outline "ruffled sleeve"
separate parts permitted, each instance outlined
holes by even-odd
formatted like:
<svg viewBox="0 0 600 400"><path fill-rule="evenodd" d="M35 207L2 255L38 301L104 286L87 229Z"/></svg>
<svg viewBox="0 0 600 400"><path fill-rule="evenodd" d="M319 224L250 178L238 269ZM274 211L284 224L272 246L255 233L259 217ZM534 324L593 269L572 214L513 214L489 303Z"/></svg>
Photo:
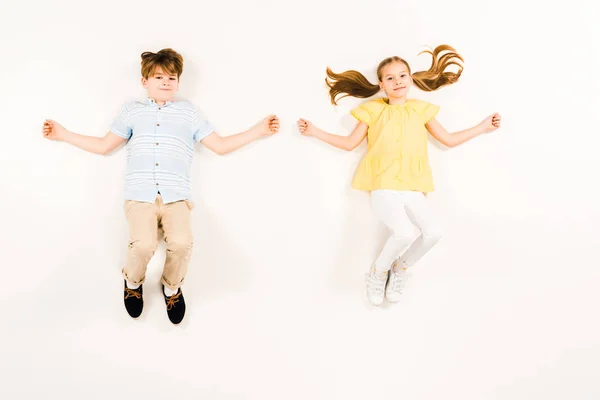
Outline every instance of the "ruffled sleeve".
<svg viewBox="0 0 600 400"><path fill-rule="evenodd" d="M372 122L372 116L371 112L369 108L369 103L365 103L357 107L350 111L351 115L353 116L360 121L370 126Z"/></svg>

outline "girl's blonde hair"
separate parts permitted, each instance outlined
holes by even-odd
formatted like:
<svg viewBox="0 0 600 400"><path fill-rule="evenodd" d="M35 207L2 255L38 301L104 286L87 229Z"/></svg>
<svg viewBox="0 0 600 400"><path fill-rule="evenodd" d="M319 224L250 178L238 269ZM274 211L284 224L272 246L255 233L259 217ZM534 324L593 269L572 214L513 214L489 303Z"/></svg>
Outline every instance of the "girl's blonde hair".
<svg viewBox="0 0 600 400"><path fill-rule="evenodd" d="M432 63L430 68L426 71L420 71L412 74L412 79L415 85L420 89L426 91L433 91L445 86L457 82L463 70L463 66L459 61L464 61L462 57L457 53L455 49L448 45L439 45L433 50L428 50L422 51L419 55L423 53L431 54L432 58ZM381 89L379 85L370 83L364 75L357 71L353 70L349 70L338 74L333 72L328 66L326 72L327 74L326 83L329 88L329 93L332 104L337 105L337 101L342 98L348 96L360 98L368 98L378 93ZM383 69L388 65L395 62L402 62L407 68L410 75L411 71L409 64L403 59L396 56L385 58L380 64L377 69L377 73L378 81L381 82ZM458 65L458 72L444 71L451 65Z"/></svg>
<svg viewBox="0 0 600 400"><path fill-rule="evenodd" d="M151 76L153 76L157 67L160 67L165 74L175 75L179 78L181 76L183 69L183 57L178 53L172 49L168 48L164 48L157 53L149 52L145 52L141 54L142 61L141 62L141 73L144 78L147 79Z"/></svg>

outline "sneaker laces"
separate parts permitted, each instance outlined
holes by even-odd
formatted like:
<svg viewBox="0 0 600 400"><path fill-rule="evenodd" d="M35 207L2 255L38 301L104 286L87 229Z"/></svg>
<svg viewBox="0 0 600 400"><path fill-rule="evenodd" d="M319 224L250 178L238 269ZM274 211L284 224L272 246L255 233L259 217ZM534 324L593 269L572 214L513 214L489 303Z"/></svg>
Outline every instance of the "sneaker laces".
<svg viewBox="0 0 600 400"><path fill-rule="evenodd" d="M177 294L167 297L167 310L171 310L174 307L175 303L179 301L179 297L180 297L182 293L180 289L179 292Z"/></svg>
<svg viewBox="0 0 600 400"><path fill-rule="evenodd" d="M399 270L401 271L396 272L392 271L390 275L389 284L388 286L391 291L397 292L401 292L407 276L407 271L404 269Z"/></svg>
<svg viewBox="0 0 600 400"><path fill-rule="evenodd" d="M375 292L375 293L383 295L385 288L386 279L381 279L376 276L372 275L368 275L366 280L367 282L367 289L371 292Z"/></svg>
<svg viewBox="0 0 600 400"><path fill-rule="evenodd" d="M137 290L131 289L126 287L125 290L126 293L125 300L131 297L136 297L134 298L140 299L142 298L142 294L140 292L138 288Z"/></svg>

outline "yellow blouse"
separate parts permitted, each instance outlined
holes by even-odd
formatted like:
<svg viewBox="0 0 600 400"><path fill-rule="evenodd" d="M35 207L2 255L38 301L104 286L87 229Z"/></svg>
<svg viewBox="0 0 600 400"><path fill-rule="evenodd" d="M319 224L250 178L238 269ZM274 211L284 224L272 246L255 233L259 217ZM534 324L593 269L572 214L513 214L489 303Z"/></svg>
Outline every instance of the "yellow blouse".
<svg viewBox="0 0 600 400"><path fill-rule="evenodd" d="M426 193L434 190L433 179L428 159L427 137L428 133L425 124L434 118L440 107L423 101L410 99L405 104L397 105L391 105L387 103L387 99L379 98L365 103L351 111L352 115L360 121L368 124L368 152L361 161L353 178L352 187L356 189L370 191L379 189L408 190Z"/></svg>

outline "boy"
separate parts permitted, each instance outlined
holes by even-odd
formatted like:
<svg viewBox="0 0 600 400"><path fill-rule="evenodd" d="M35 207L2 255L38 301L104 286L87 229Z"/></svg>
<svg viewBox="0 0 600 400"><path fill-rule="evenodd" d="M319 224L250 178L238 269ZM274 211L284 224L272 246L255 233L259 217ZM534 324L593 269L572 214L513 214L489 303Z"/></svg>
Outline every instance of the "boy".
<svg viewBox="0 0 600 400"><path fill-rule="evenodd" d="M125 308L131 317L136 318L141 314L143 307L143 285L147 266L158 245L157 230L162 227L167 248L167 255L161 280L168 317L173 324L180 324L185 314L185 303L181 288L186 274L192 250L193 242L191 225L190 172L194 152L193 145L198 142L220 155L229 153L261 137L278 133L280 120L274 115L269 116L247 131L223 138L215 132L212 124L188 101L174 101L183 69L183 57L173 50L166 48L156 53L144 52L141 57L142 86L148 90L147 101L126 104L106 135L101 138L77 134L67 130L56 121L46 120L43 126L43 134L47 139L63 141L90 152L105 155L127 141L127 168L125 180L125 213L129 224L130 237L126 263L123 269Z"/></svg>

